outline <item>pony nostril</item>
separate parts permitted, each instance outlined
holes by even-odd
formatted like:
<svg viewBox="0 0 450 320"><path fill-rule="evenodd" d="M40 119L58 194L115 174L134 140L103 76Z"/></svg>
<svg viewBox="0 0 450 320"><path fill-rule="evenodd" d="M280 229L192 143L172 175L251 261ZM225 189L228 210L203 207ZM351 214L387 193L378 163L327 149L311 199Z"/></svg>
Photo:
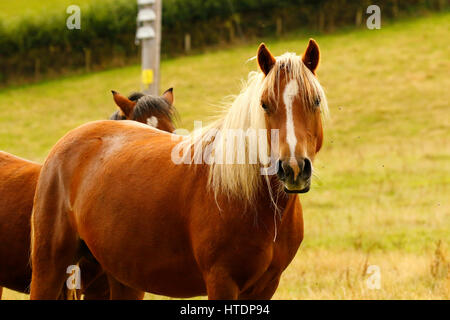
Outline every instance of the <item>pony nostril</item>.
<svg viewBox="0 0 450 320"><path fill-rule="evenodd" d="M307 179L311 177L312 173L312 164L309 158L305 158L303 162L302 176Z"/></svg>
<svg viewBox="0 0 450 320"><path fill-rule="evenodd" d="M283 161L282 164L282 168L284 176L284 180L290 180L290 181L294 179L294 171L292 167L291 166L288 161Z"/></svg>
<svg viewBox="0 0 450 320"><path fill-rule="evenodd" d="M285 177L285 173L282 166L282 161L280 160L278 160L277 165L277 174L280 179L284 179Z"/></svg>
<svg viewBox="0 0 450 320"><path fill-rule="evenodd" d="M299 163L300 172L304 172L306 160L304 160L300 162Z"/></svg>

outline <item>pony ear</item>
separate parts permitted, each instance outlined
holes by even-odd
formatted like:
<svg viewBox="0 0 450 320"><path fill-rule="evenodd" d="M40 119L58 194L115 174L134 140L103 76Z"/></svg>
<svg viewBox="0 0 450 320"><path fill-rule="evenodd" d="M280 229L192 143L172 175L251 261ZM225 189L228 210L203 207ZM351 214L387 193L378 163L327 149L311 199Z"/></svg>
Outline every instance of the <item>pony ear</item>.
<svg viewBox="0 0 450 320"><path fill-rule="evenodd" d="M316 70L319 63L320 57L320 52L319 47L317 43L314 39L310 39L308 45L308 46L303 55L302 60L303 62L314 75Z"/></svg>
<svg viewBox="0 0 450 320"><path fill-rule="evenodd" d="M127 118L131 117L132 111L133 111L136 104L136 102L130 100L126 97L117 92L112 90L113 98L116 104Z"/></svg>
<svg viewBox="0 0 450 320"><path fill-rule="evenodd" d="M263 72L266 76L267 75L274 65L276 61L275 57L273 56L267 48L264 43L261 43L258 49L257 56L258 63L260 68Z"/></svg>
<svg viewBox="0 0 450 320"><path fill-rule="evenodd" d="M170 105L173 105L174 100L173 89L174 88L170 88L164 92L161 97L167 101Z"/></svg>

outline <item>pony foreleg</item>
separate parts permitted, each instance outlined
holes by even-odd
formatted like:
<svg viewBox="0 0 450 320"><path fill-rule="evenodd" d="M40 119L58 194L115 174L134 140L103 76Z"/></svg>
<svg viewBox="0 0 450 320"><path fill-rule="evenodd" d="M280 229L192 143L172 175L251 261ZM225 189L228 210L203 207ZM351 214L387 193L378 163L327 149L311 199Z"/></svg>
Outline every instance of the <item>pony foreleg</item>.
<svg viewBox="0 0 450 320"><path fill-rule="evenodd" d="M79 265L81 270L81 276L84 300L110 300L110 293L108 280L107 276L101 267L96 260L92 257L89 259L83 258L79 261Z"/></svg>
<svg viewBox="0 0 450 320"><path fill-rule="evenodd" d="M274 294L279 284L280 277L279 276L275 278L262 288L252 288L249 290L247 290L239 295L239 300L270 300Z"/></svg>
<svg viewBox="0 0 450 320"><path fill-rule="evenodd" d="M209 272L205 279L206 284L208 299L211 300L237 300L239 293L239 289L237 285L233 279L226 272L222 270L216 270Z"/></svg>
<svg viewBox="0 0 450 320"><path fill-rule="evenodd" d="M113 300L142 300L145 294L146 293L127 286L120 282L110 275L108 275L108 279L110 290L110 299Z"/></svg>
<svg viewBox="0 0 450 320"><path fill-rule="evenodd" d="M110 292L108 278L105 273L102 273L99 277L94 280L89 286L85 287L84 292L84 300L109 300L110 298Z"/></svg>

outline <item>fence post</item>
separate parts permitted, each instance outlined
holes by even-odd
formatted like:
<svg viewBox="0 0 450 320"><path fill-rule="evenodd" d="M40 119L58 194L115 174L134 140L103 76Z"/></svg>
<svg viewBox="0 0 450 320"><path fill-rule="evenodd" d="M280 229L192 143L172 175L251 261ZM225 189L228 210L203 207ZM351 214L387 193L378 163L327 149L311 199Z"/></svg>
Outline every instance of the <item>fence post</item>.
<svg viewBox="0 0 450 320"><path fill-rule="evenodd" d="M190 33L186 33L184 39L184 48L186 53L189 53L191 50L191 37Z"/></svg>
<svg viewBox="0 0 450 320"><path fill-rule="evenodd" d="M363 12L362 8L358 6L356 10L355 19L355 25L358 27L360 27L362 23Z"/></svg>
<svg viewBox="0 0 450 320"><path fill-rule="evenodd" d="M228 29L229 38L229 42L232 43L235 41L235 33L234 31L233 20L231 19L227 21L226 20L225 25L226 29Z"/></svg>
<svg viewBox="0 0 450 320"><path fill-rule="evenodd" d="M41 59L37 58L35 59L34 72L35 81L39 80L40 76L40 60Z"/></svg>
<svg viewBox="0 0 450 320"><path fill-rule="evenodd" d="M276 33L278 37L282 35L282 21L281 17L277 17L276 22Z"/></svg>
<svg viewBox="0 0 450 320"><path fill-rule="evenodd" d="M92 62L91 53L91 49L85 48L84 47L85 61L85 69L88 73L91 69L91 60Z"/></svg>

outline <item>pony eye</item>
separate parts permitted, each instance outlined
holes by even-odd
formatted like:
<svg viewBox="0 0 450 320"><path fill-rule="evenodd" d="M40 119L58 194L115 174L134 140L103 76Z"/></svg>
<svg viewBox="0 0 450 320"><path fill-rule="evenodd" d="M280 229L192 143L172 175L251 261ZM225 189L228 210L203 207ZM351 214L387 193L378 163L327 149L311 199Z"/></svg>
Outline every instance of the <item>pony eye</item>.
<svg viewBox="0 0 450 320"><path fill-rule="evenodd" d="M263 103L261 105L264 110L267 111L268 111L269 108L268 108L267 104Z"/></svg>
<svg viewBox="0 0 450 320"><path fill-rule="evenodd" d="M321 100L319 97L315 99L314 104L315 107L319 107L321 102Z"/></svg>

